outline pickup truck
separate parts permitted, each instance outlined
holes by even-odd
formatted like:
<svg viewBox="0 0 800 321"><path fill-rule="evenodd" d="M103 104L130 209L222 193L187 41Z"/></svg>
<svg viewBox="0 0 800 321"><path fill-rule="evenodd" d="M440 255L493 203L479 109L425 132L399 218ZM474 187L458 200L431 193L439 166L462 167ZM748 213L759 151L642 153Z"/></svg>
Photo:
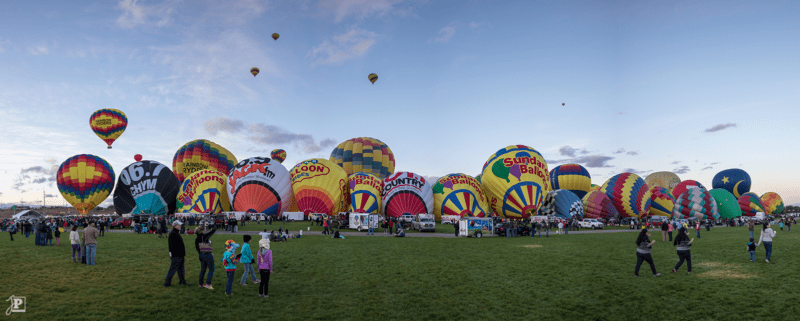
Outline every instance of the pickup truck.
<svg viewBox="0 0 800 321"><path fill-rule="evenodd" d="M435 232L435 219L433 214L418 214L412 222L412 229L422 232L429 231Z"/></svg>
<svg viewBox="0 0 800 321"><path fill-rule="evenodd" d="M602 223L596 219L583 219L580 223L581 227L583 228L602 229L603 227L603 223Z"/></svg>
<svg viewBox="0 0 800 321"><path fill-rule="evenodd" d="M131 226L131 220L122 218L117 218L116 220L112 221L109 225L109 229L120 228L120 229Z"/></svg>

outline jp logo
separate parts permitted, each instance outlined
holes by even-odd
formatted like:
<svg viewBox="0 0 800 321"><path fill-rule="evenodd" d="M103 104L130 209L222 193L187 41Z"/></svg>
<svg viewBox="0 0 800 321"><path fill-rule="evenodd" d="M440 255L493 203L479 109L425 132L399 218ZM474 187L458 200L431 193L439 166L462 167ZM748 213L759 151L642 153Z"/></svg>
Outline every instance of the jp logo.
<svg viewBox="0 0 800 321"><path fill-rule="evenodd" d="M25 312L26 306L26 299L25 297L15 296L13 295L8 299L5 301L10 301L11 303L10 307L6 310L6 315L10 315L11 313L18 312Z"/></svg>

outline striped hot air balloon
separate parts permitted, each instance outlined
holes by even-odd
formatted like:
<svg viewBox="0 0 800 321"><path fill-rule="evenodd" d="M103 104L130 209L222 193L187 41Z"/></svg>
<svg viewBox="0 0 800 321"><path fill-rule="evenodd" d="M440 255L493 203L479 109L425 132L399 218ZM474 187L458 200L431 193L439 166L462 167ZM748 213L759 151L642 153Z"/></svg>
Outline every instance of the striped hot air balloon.
<svg viewBox="0 0 800 321"><path fill-rule="evenodd" d="M488 204L482 190L478 180L468 175L460 173L456 173L443 176L433 185L434 207L433 213L438 221L441 219L441 215L457 215L461 217L484 217L488 216Z"/></svg>
<svg viewBox="0 0 800 321"><path fill-rule="evenodd" d="M261 157L252 157L239 162L229 174L227 181L227 191L231 201L231 205L234 211L253 213L262 213L268 215L279 216L288 209L291 202L292 190L289 171L280 163L271 158Z"/></svg>
<svg viewBox="0 0 800 321"><path fill-rule="evenodd" d="M613 203L606 194L598 190L587 193L582 200L584 208L584 214L586 218L605 219L615 219L620 216Z"/></svg>
<svg viewBox="0 0 800 321"><path fill-rule="evenodd" d="M382 212L389 217L399 217L405 214L429 214L433 212L434 208L434 200L431 182L419 175L411 172L397 172L384 179L384 188L382 194Z"/></svg>
<svg viewBox="0 0 800 321"><path fill-rule="evenodd" d="M114 187L115 175L113 169L108 162L98 156L87 154L80 154L69 158L62 163L58 168L56 181L59 191L62 195L81 215L85 215L91 210L104 201L111 192Z"/></svg>
<svg viewBox="0 0 800 321"><path fill-rule="evenodd" d="M353 213L366 213L379 214L381 206L381 195L384 185L383 181L371 173L357 172L348 176L350 191L350 207L349 211Z"/></svg>
<svg viewBox="0 0 800 321"><path fill-rule="evenodd" d="M93 113L90 118L90 126L94 133L108 144L108 149L111 149L114 141L120 137L127 127L128 121L126 116L122 111L115 109L100 109Z"/></svg>
<svg viewBox="0 0 800 321"><path fill-rule="evenodd" d="M238 162L235 157L231 152L219 145L211 141L201 139L187 142L178 150L174 156L172 166L174 172L179 181L183 182L189 175L196 171L207 169L214 169L226 175L231 171Z"/></svg>
<svg viewBox="0 0 800 321"><path fill-rule="evenodd" d="M758 212L766 212L765 207L762 202L760 197L756 194L752 192L747 192L742 195L737 201L742 212L744 216L754 217Z"/></svg>
<svg viewBox="0 0 800 321"><path fill-rule="evenodd" d="M545 195L550 190L549 171L546 162L540 153L531 147L523 145L511 145L499 150L489 158L483 166L482 173L482 187L491 208L496 215L508 218L527 218L537 212Z"/></svg>
<svg viewBox="0 0 800 321"><path fill-rule="evenodd" d="M651 194L649 187L638 175L631 173L622 173L612 177L601 186L601 191L609 197L622 217L642 218L648 215L652 202L650 198Z"/></svg>
<svg viewBox="0 0 800 321"><path fill-rule="evenodd" d="M573 192L577 197L581 198L589 192L591 188L591 177L586 169L582 166L578 164L566 164L555 167L550 173L550 177L552 190L563 189Z"/></svg>
<svg viewBox="0 0 800 321"><path fill-rule="evenodd" d="M673 208L675 203L675 197L671 194L667 188L660 186L655 186L650 189L651 193L651 205L649 213L650 216L664 216L668 218L672 217Z"/></svg>
<svg viewBox="0 0 800 321"><path fill-rule="evenodd" d="M363 172L370 173L383 180L395 171L395 158L390 148L380 140L368 137L358 137L340 143L331 153L329 160L342 167L348 175L358 172Z"/></svg>

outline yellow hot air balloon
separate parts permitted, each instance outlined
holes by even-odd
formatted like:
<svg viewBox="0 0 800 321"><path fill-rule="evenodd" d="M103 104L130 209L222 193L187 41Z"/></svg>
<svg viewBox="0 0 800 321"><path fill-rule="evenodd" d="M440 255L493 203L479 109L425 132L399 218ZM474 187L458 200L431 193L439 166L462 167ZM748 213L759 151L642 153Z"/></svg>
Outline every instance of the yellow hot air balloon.
<svg viewBox="0 0 800 321"><path fill-rule="evenodd" d="M207 140L199 139L187 143L180 148L174 156L172 166L175 174L179 181L183 182L189 175L196 171L206 169L214 169L226 175L233 169L238 162L235 157L230 151L215 143Z"/></svg>
<svg viewBox="0 0 800 321"><path fill-rule="evenodd" d="M645 183L651 188L658 186L662 187L666 189L671 193L673 188L682 180L675 174L668 171L662 171L660 172L655 172L648 175L645 179ZM680 195L673 195L676 197Z"/></svg>
<svg viewBox="0 0 800 321"><path fill-rule="evenodd" d="M258 75L260 72L259 68L255 67L252 67L250 71L251 73L254 77Z"/></svg>
<svg viewBox="0 0 800 321"><path fill-rule="evenodd" d="M374 84L377 80L378 79L378 75L374 73L372 73L368 75L368 78L371 82L374 86Z"/></svg>
<svg viewBox="0 0 800 321"><path fill-rule="evenodd" d="M441 220L441 215L458 215L462 217L488 217L488 203L481 187L481 183L476 179L468 175L459 173L442 176L433 187L434 203L434 214L437 220Z"/></svg>
<svg viewBox="0 0 800 321"><path fill-rule="evenodd" d="M350 198L350 206L349 211L355 213L368 213L379 214L381 206L381 196L384 186L384 182L373 174L361 172L357 172L349 176Z"/></svg>
<svg viewBox="0 0 800 321"><path fill-rule="evenodd" d="M57 187L62 195L81 215L85 215L91 210L106 199L114 187L115 178L115 174L112 167L103 159L97 156L88 154L82 154L73 156L62 163L59 168L56 175Z"/></svg>
<svg viewBox="0 0 800 321"><path fill-rule="evenodd" d="M489 205L495 214L509 218L526 218L531 215L535 215L550 187L549 174L547 164L541 154L533 148L523 145L511 145L499 150L487 160L483 167L482 174L482 188L488 199Z"/></svg>
<svg viewBox="0 0 800 321"><path fill-rule="evenodd" d="M316 158L301 162L293 167L290 172L291 175L292 187L299 211L304 212L306 216L312 213L322 213L330 215L347 210L349 206L349 186L347 173L340 167L334 163L325 159Z"/></svg>
<svg viewBox="0 0 800 321"><path fill-rule="evenodd" d="M278 39L280 35L278 33L274 33L271 35L274 40L277 40Z"/></svg>
<svg viewBox="0 0 800 321"><path fill-rule="evenodd" d="M380 140L368 137L357 137L340 143L331 153L329 160L334 162L343 168L348 175L358 172L363 172L370 173L383 180L395 171L395 161L394 156L390 148Z"/></svg>
<svg viewBox="0 0 800 321"><path fill-rule="evenodd" d="M226 189L227 185L227 175L221 173L212 169L197 171L191 174L182 185L182 190L177 201L183 203L181 210L185 213L202 213L213 214L231 210L228 194Z"/></svg>
<svg viewBox="0 0 800 321"><path fill-rule="evenodd" d="M128 122L126 115L122 111L115 109L99 109L90 116L90 126L97 136L106 142L108 146L108 150L112 148L112 144L116 139L120 137L125 130Z"/></svg>

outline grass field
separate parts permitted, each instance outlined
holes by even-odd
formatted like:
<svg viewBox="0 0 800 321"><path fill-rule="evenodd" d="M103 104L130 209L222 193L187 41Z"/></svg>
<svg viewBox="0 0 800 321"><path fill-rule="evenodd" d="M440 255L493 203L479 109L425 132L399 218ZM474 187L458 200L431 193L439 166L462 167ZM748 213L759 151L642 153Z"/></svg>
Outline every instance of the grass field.
<svg viewBox="0 0 800 321"><path fill-rule="evenodd" d="M746 228L714 228L695 241L692 251L694 273L688 275L685 264L676 275L669 272L678 259L672 244L660 242L660 233L654 232L653 256L661 277L652 277L646 264L637 279L633 277L636 233L608 233L528 238L406 238L359 236L336 241L323 236L310 236L272 245L277 269L270 282L270 298L258 298L256 285L239 286L242 268L237 270L232 297L224 296L226 277L220 263L222 244L230 235L214 235L216 267L213 283L215 290L197 289L199 265L193 244L194 236L184 235L187 251L186 276L192 287L162 287L169 263L166 240L152 235L109 233L99 239L96 267L72 263L66 236L59 247L35 247L33 237L26 239L18 233L12 243L5 234L0 242L3 295L27 297L27 311L6 318L37 320L68 319L252 319L257 318L367 320L520 319L573 320L795 320L800 318L797 272L800 243L795 232L777 232L772 263L764 263L764 247L757 249L757 263L751 263L745 247L749 237ZM232 236L240 244L242 235Z"/></svg>

